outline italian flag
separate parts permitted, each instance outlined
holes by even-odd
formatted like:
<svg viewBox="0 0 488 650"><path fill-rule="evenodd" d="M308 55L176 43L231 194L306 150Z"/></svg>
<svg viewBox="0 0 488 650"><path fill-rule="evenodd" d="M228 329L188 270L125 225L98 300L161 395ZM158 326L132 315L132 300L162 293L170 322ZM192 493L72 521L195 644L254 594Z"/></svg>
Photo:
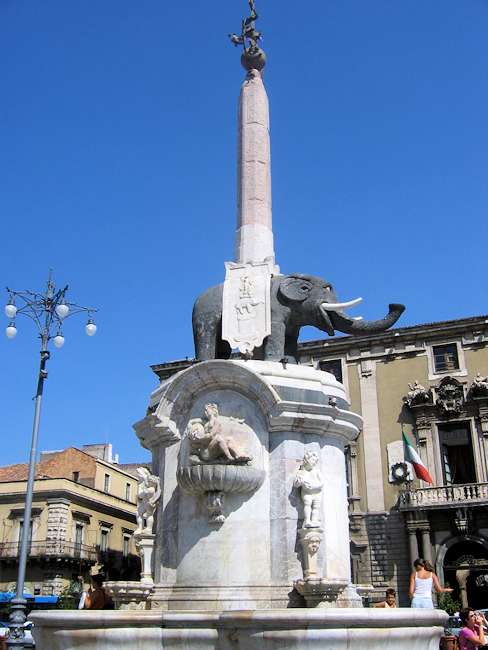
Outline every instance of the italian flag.
<svg viewBox="0 0 488 650"><path fill-rule="evenodd" d="M402 430L402 434L405 448L405 460L411 463L414 469L417 478L421 479L429 484L433 484L433 481L426 467L422 461L419 455L409 440L404 432Z"/></svg>

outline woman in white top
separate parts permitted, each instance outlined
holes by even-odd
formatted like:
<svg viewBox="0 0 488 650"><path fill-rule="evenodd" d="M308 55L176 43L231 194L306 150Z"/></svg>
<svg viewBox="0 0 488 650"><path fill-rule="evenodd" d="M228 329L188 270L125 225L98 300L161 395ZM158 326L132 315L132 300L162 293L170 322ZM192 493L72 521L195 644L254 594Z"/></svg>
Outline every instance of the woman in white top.
<svg viewBox="0 0 488 650"><path fill-rule="evenodd" d="M409 596L411 599L411 608L433 608L432 593L433 586L438 593L449 592L454 591L450 588L445 588L441 587L440 583L429 562L418 558L414 563L414 570L410 577Z"/></svg>

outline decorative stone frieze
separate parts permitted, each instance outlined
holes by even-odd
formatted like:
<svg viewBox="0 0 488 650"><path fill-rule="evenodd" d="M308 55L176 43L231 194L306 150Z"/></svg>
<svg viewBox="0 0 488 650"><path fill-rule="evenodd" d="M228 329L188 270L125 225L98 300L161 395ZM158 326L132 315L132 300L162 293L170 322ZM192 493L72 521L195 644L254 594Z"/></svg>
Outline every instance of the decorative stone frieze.
<svg viewBox="0 0 488 650"><path fill-rule="evenodd" d="M447 417L459 415L463 409L464 401L464 393L462 384L454 378L450 377L446 377L440 381L440 382L436 388L436 404L442 413Z"/></svg>
<svg viewBox="0 0 488 650"><path fill-rule="evenodd" d="M453 522L454 528L456 533L460 535L464 535L468 534L470 526L470 511L468 507L458 507L455 511Z"/></svg>
<svg viewBox="0 0 488 650"><path fill-rule="evenodd" d="M228 341L232 348L238 348L243 355L251 356L254 348L261 346L265 337L271 333L270 285L273 269L273 264L270 257L267 261L257 262L238 263L226 262L226 275L223 292L222 333L222 338Z"/></svg>

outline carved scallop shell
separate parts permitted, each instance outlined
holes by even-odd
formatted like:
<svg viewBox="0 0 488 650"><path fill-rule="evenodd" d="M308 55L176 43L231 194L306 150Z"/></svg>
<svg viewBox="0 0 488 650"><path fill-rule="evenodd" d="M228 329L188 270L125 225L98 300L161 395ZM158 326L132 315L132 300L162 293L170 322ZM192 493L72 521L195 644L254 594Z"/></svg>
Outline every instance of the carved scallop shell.
<svg viewBox="0 0 488 650"><path fill-rule="evenodd" d="M177 469L177 481L180 487L186 492L193 494L200 494L212 491L217 491L227 493L245 493L252 492L258 489L264 481L265 474L264 470L242 465L230 465L215 464L209 465L201 464Z"/></svg>

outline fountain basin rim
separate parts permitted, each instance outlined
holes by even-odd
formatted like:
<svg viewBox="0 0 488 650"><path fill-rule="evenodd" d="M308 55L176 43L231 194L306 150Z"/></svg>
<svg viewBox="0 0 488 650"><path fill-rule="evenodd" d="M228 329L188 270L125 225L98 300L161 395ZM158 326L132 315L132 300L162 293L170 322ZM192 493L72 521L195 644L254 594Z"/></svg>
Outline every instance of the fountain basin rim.
<svg viewBox="0 0 488 650"><path fill-rule="evenodd" d="M138 610L96 611L73 610L65 611L54 610L32 613L30 617L36 627L58 627L66 629L104 627L145 627L186 628L189 624L193 628L228 628L299 629L303 627L309 629L374 628L412 628L432 626L444 627L449 616L444 610L428 609L395 608L395 611L370 608L298 608L296 609L207 611L154 610L142 611Z"/></svg>

